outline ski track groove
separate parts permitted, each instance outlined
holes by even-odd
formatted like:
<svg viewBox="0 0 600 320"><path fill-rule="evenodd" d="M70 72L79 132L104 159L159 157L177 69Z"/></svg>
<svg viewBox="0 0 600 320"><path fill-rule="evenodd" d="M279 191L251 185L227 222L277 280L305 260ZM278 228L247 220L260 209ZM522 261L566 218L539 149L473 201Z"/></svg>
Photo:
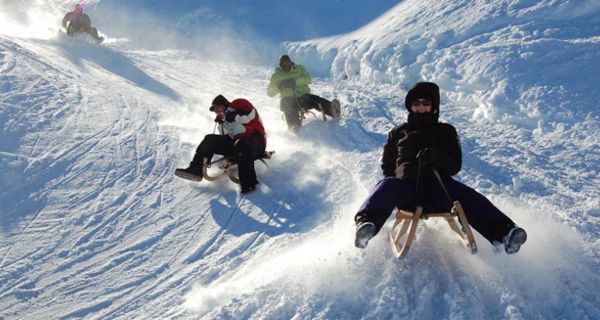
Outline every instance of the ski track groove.
<svg viewBox="0 0 600 320"><path fill-rule="evenodd" d="M16 60L14 54L7 50L1 50L0 53L1 57L0 70L0 74L6 75L7 74L14 70L16 66ZM5 46L2 47L6 48Z"/></svg>
<svg viewBox="0 0 600 320"><path fill-rule="evenodd" d="M146 251L170 234L170 230L177 227L177 222L162 228L162 233L120 249L118 257L107 260L104 253L113 250L115 246L105 246L109 243L102 239L105 235L113 234L122 219L127 219L127 212L141 203L124 195L106 208L113 214L98 216L103 204L94 198L102 198L102 194L122 181L128 182L135 176L155 172L157 160L157 149L145 151L140 142L140 135L148 131L148 123L153 120L149 111L143 115L141 125L132 124L131 119L140 117L132 114L130 106L122 98L123 105L122 118L90 136L85 134L85 139L74 144L69 148L54 150L50 148L36 158L41 159L42 169L31 172L28 186L48 180L48 189L54 186L67 184L77 181L77 176L84 173L87 167L69 169L66 175L61 175L55 179L44 179L52 176L61 165L68 165L72 159L85 158L99 150L103 150L105 145L117 145L116 158L126 157L133 150L132 157L136 162L124 168L112 159L108 166L120 169L119 174L113 176L107 175L102 177L101 185L74 202L70 202L67 210L81 210L81 204L96 211L80 217L89 221L80 228L79 236L69 235L67 241L72 238L75 242L68 251L63 250L61 254L70 260L48 272L38 273L33 283L50 276L56 280L48 282L42 287L37 286L36 291L43 292L52 287L58 288L62 287L61 283L69 277L67 270L72 269L76 273L91 268L96 270L84 272L85 277L106 273L115 265L125 264L127 260L140 260L138 251ZM127 297L134 288L166 270L167 263L153 273L140 279L135 279L113 290L130 300L121 305L126 308L130 301L138 300L144 293L131 297ZM83 94L79 87L74 94L80 102L70 106L71 114L64 122L66 126L76 126L80 117L90 112L84 106L88 101L82 101ZM157 186L166 182L171 173L167 166L155 173L161 178L153 181L149 185L141 181L136 196L141 196L155 190ZM61 318L85 316L109 307L119 298L112 298L113 302L100 302L72 312ZM29 84L28 88L38 92L36 99L47 99L48 93L65 89L49 89L47 81L40 80ZM82 286L84 282L76 281L68 291L74 294L84 291L103 281L99 279ZM226 233L236 214L236 210L232 210L226 226L207 250L213 250ZM28 152L32 156L36 156L42 142L37 136ZM17 110L19 118L31 116L28 108L13 108L13 117ZM24 228L28 230L37 224L39 215L35 215ZM49 117L56 116L64 113L66 107L52 113ZM158 282L143 292L148 292L161 285ZM29 286L28 280L22 279L19 286ZM35 252L31 252L20 261L28 260L27 256L40 255ZM34 104L38 109L46 104L40 101ZM14 95L11 99L22 99L22 95ZM123 234L117 234L116 239L125 239ZM109 315L117 312L122 308L115 308ZM81 136L83 132L76 132L76 137ZM123 141L122 136L132 137ZM66 255L70 250L75 256ZM242 198L237 205L244 203ZM62 97L50 97L57 100ZM7 256L3 256L4 265ZM173 278L171 274L165 278Z"/></svg>
<svg viewBox="0 0 600 320"><path fill-rule="evenodd" d="M224 227L221 227L219 231L214 235L192 254L185 260L186 263L191 264L196 262L206 256L210 254L211 250L219 244L220 244L221 240L227 232L227 226L229 226L235 215L235 213L239 211L239 206L237 206L230 210L230 214L228 218Z"/></svg>
<svg viewBox="0 0 600 320"><path fill-rule="evenodd" d="M173 254L171 259L164 264L164 268L155 272L156 277L156 281L143 291L138 293L131 297L122 296L125 301L121 302L119 306L111 309L107 312L102 314L102 317L111 317L116 315L125 308L131 308L135 303L139 303L141 301L141 297L145 297L150 292L156 289L172 279L176 274L182 272L188 263L180 265L180 268L172 271L172 272L164 274L164 270L171 269L167 267L173 265L173 262L189 245L194 237L188 237L187 243L188 245L182 246L178 253L180 254ZM187 281L182 278L180 279L176 279L176 281L161 291L163 291ZM201 231L196 227L193 232L196 234ZM153 294L158 296L158 293Z"/></svg>
<svg viewBox="0 0 600 320"><path fill-rule="evenodd" d="M103 317L109 317L114 315L124 308L127 307L131 308L133 302L138 301L140 297L144 296L149 292L156 289L161 284L170 279L181 270L177 270L161 277L161 281L155 281L156 285L151 286L135 297L131 297L120 306L121 307L111 309L108 313L103 314ZM230 252L219 258L219 261L227 260L231 258L231 256L236 256L244 252L256 242L256 240L263 234L262 232L253 237L251 241L248 240L243 242L245 243L249 242L245 248L236 248L230 251ZM204 252L200 253L200 258L205 258L213 246L220 242L226 232L227 228L223 227L219 233L213 237L214 240L208 242L210 243ZM226 225L226 227L230 225L239 209L230 210L231 214ZM242 197L238 203L238 208L246 200ZM191 281L178 280L171 285L173 286L179 283ZM196 261L189 262L190 257L184 261L189 264ZM194 237L189 237L190 241ZM197 228L195 233L199 232ZM198 254L198 251L192 255ZM170 265L170 262L165 265Z"/></svg>
<svg viewBox="0 0 600 320"><path fill-rule="evenodd" d="M83 142L76 145L68 150L63 152L53 159L49 165L38 171L33 172L30 176L22 186L22 188L28 187L40 181L44 181L45 180L41 177L49 175L54 166L58 164L60 160L64 160L61 162L67 162L68 159L62 159L65 158L69 158L66 156L70 154L74 150L81 150L79 147L83 146L86 142L92 141L91 137ZM34 223L42 212L37 212L24 226L23 230L28 230L32 223ZM93 145L89 147L88 151L92 149L98 143L93 143ZM82 153L86 152L82 152L76 154L75 158ZM53 184L51 180L46 180Z"/></svg>
<svg viewBox="0 0 600 320"><path fill-rule="evenodd" d="M173 228L167 228L163 234L156 237L152 239L147 240L141 243L138 243L128 248L122 250L121 252L124 252L128 250L134 250L144 249L151 245L155 243L161 238L168 234L168 230ZM90 255L84 255L80 257L75 259L70 265L63 265L61 269L60 267L57 271L65 270L72 265L74 265L80 262L83 262L92 257L91 253ZM126 285L121 288L115 291L123 290L129 287L133 287L150 278L146 277L146 278L136 281L132 282L128 285ZM80 243L79 249L84 248L83 243ZM76 292L82 290L82 288L80 288L73 291ZM108 220L117 220L109 218ZM106 250L111 248L103 248ZM57 283L61 283L60 279ZM126 291L123 295L127 294ZM167 177L163 177L164 180ZM160 270L156 272L161 272Z"/></svg>
<svg viewBox="0 0 600 320"><path fill-rule="evenodd" d="M162 180L167 179L166 174L168 170L166 167L162 172L163 174L163 178L157 182L152 184L155 186L148 186L149 190L153 190L156 185L160 184ZM136 154L136 157L140 159L152 158L153 152L154 151L150 151L143 155ZM135 250L144 247L145 244L137 244L129 248L122 250ZM144 243L150 245L158 241L157 239L161 238L164 234L154 239L148 240ZM75 260L75 264L79 262L83 262L89 257L84 256ZM79 247L79 249L84 248L83 243L86 241L82 242L80 241L79 245L73 247ZM113 183L120 178L119 177L114 177L110 183ZM132 286L138 285L141 282L132 282L131 285ZM71 266L65 265L61 268L67 270L65 269ZM110 218L107 220L114 220L116 219ZM80 314L84 314L87 312L77 313ZM86 227L83 229L85 230L88 228ZM126 291L123 295L128 293ZM160 270L156 272L161 272ZM129 287L126 286L122 288ZM93 231L93 233L97 231ZM123 177L124 175L120 176ZM125 170L128 171L130 170ZM140 280L143 281L145 280ZM91 308L94 309L96 308Z"/></svg>

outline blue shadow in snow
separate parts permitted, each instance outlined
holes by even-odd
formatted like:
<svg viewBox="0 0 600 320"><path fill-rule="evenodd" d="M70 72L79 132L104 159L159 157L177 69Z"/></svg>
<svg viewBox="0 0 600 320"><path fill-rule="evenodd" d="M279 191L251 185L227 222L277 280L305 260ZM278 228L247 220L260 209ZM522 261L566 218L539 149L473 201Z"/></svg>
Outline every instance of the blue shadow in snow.
<svg viewBox="0 0 600 320"><path fill-rule="evenodd" d="M186 259L186 264L201 260L223 233L238 237L246 234L257 233L255 239L243 246L247 248L262 235L273 237L285 234L298 233L311 228L329 217L327 215L321 216L323 212L327 212L327 204L321 199L320 195L326 192L323 185L317 181L310 183L305 183L301 186L293 185L290 177L289 168L299 166L290 160L270 164L268 172L256 169L262 184L266 186L276 186L276 190L272 187L273 191L266 193L260 190L241 199L238 192L227 191L209 201L210 211L215 222L222 230L211 239L199 247L191 256ZM297 159L294 161L306 161L306 159ZM300 154L298 157L303 158Z"/></svg>
<svg viewBox="0 0 600 320"><path fill-rule="evenodd" d="M36 218L46 205L46 195L43 191L48 182L65 174L69 164L67 161L57 161L53 163L46 159L31 166L31 169L26 169L27 165L27 161L23 159L10 159L0 154L0 209L0 232L5 236L9 237L20 232L19 225L25 226Z"/></svg>
<svg viewBox="0 0 600 320"><path fill-rule="evenodd" d="M255 164L259 178L265 186L275 186L270 193L264 193L259 187L256 192L240 200L238 192L228 192L210 202L211 212L215 221L229 233L237 236L247 233L258 231L271 237L287 233L296 233L311 227L318 219L314 216L323 210L326 205L319 195L325 192L324 185L316 181L300 185L294 185L290 176L289 168L298 167L298 162L308 163L308 155L298 153L294 159L269 163L269 171L263 171L259 162ZM254 219L252 215L260 217L261 221ZM247 210L255 212L243 212Z"/></svg>
<svg viewBox="0 0 600 320"><path fill-rule="evenodd" d="M267 196L257 194L253 194L246 197L245 201L250 201L256 206L261 208L262 214L266 215L264 221L259 221L249 216L243 209L236 206L236 194L231 192L223 197L226 201L225 205L216 199L211 200L210 205L213 218L218 225L225 229L232 235L239 236L244 234L258 231L271 237L285 233L296 233L299 229L296 221L287 219L293 215L290 208L285 207L289 205L282 200L275 202Z"/></svg>
<svg viewBox="0 0 600 320"><path fill-rule="evenodd" d="M59 43L59 47L62 51L65 57L78 66L83 67L83 61L86 60L95 64L114 74L127 80L135 85L154 93L168 98L175 101L180 101L181 97L178 93L169 87L151 77L135 65L133 61L121 53L110 48L103 46L102 44L96 45L69 43L66 40Z"/></svg>

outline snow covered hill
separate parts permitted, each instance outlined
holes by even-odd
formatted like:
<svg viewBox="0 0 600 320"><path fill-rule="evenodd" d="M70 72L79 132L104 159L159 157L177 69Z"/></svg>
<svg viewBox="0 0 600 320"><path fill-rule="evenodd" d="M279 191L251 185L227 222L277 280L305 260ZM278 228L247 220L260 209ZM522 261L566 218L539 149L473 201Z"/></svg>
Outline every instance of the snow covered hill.
<svg viewBox="0 0 600 320"><path fill-rule="evenodd" d="M276 99L265 96L267 78L274 67L214 59L203 51L180 47L175 35L166 36L157 50L111 33L100 47L58 35L54 24L38 17L70 6L60 1L37 1L28 10L9 1L1 9L0 51L0 319L511 319L600 319L599 270L600 129L599 114L593 103L599 98L600 6L593 1L447 1L443 8L435 1L403 1L367 26L347 35L285 44L295 60L311 66L319 75L311 88L321 96L341 99L343 107L340 121L309 120L297 135L287 133ZM363 252L353 247L353 216L369 189L381 178L379 159L387 131L407 117L402 104L407 87L421 79L439 82L442 89L442 120L455 124L462 137L464 168L457 178L480 190L528 232L529 240L515 257L497 252L478 234L479 254L469 256L443 223L427 221L406 260L395 261L383 236L377 236ZM192 183L173 177L174 168L187 165L199 140L215 128L207 105L219 92L230 98L245 97L257 106L269 135L268 149L277 150L268 167L257 163L260 192L241 198L235 185L228 181ZM99 1L88 1L91 14L111 11ZM194 1L177 1L172 12L197 8ZM331 4L312 7L323 15ZM257 22L261 17L246 16L249 26Z"/></svg>

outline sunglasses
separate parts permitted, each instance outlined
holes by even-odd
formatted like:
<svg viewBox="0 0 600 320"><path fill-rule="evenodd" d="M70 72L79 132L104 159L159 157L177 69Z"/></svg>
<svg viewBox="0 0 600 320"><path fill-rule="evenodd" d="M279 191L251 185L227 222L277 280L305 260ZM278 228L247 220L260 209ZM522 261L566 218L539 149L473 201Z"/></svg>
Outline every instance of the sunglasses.
<svg viewBox="0 0 600 320"><path fill-rule="evenodd" d="M418 105L427 106L432 106L432 102L428 100L414 100L411 102L411 106L420 106Z"/></svg>

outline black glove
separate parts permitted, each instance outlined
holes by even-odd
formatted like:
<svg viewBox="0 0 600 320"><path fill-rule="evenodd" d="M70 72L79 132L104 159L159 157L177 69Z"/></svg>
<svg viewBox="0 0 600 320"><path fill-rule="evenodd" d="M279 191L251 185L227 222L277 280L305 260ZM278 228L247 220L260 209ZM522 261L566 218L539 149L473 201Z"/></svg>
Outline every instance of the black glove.
<svg viewBox="0 0 600 320"><path fill-rule="evenodd" d="M225 113L225 120L228 122L234 122L237 115L237 113L232 111L229 111Z"/></svg>
<svg viewBox="0 0 600 320"><path fill-rule="evenodd" d="M428 147L420 150L417 154L417 160L422 161L420 162L424 165L432 165L435 160L436 155L434 149Z"/></svg>
<svg viewBox="0 0 600 320"><path fill-rule="evenodd" d="M296 81L293 79L289 79L287 80L283 80L278 83L278 87L279 89L288 88L290 89L295 88L296 84Z"/></svg>

